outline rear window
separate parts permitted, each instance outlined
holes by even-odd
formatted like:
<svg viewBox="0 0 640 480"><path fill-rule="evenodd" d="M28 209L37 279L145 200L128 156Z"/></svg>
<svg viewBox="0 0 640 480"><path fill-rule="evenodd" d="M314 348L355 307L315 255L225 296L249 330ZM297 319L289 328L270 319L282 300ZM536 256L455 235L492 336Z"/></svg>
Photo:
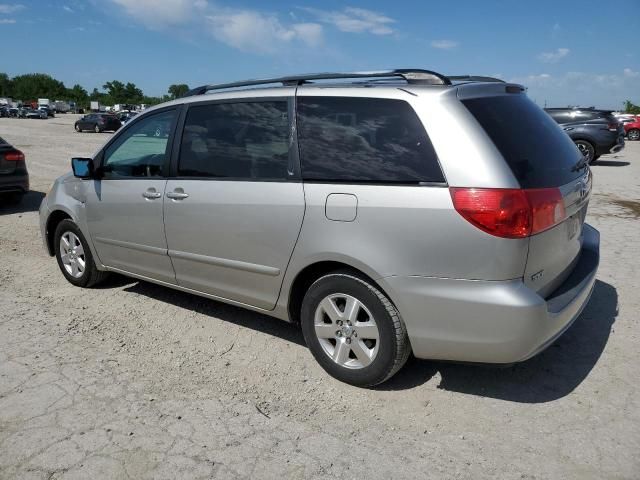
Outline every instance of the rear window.
<svg viewBox="0 0 640 480"><path fill-rule="evenodd" d="M422 124L413 109L407 102L391 99L334 97L298 97L297 109L299 146L303 179L313 181L378 183L443 183L444 179L433 147Z"/></svg>
<svg viewBox="0 0 640 480"><path fill-rule="evenodd" d="M547 113L538 107L524 95L511 95L507 96L485 97L463 100L463 103L485 130L506 161L522 188L535 188L556 187L569 183L579 177L582 172L576 171L575 166L582 158L581 154L568 136Z"/></svg>

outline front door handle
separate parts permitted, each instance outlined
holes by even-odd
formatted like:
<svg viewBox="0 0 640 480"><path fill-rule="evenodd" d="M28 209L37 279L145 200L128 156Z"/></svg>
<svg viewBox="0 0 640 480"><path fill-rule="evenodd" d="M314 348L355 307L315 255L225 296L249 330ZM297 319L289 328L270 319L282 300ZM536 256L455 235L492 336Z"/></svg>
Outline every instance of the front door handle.
<svg viewBox="0 0 640 480"><path fill-rule="evenodd" d="M161 197L162 195L161 193L156 191L154 188L151 188L141 194L143 197L149 199L156 199Z"/></svg>
<svg viewBox="0 0 640 480"><path fill-rule="evenodd" d="M166 197L175 200L180 200L188 198L190 196L186 193L178 191L173 191L175 192L170 192L166 193Z"/></svg>

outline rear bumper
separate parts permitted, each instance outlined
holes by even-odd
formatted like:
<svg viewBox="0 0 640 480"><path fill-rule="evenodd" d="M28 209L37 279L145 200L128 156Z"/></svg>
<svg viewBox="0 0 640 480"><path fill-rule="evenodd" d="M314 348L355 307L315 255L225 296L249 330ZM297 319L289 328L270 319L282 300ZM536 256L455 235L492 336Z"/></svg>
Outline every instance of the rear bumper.
<svg viewBox="0 0 640 480"><path fill-rule="evenodd" d="M423 277L384 277L380 282L394 301L406 324L414 355L419 358L488 363L512 363L525 360L542 351L567 330L588 302L594 285L599 259L599 232L585 223L583 245L578 263L570 276L555 292L545 299L529 288L520 279L508 281L487 281L446 279Z"/></svg>
<svg viewBox="0 0 640 480"><path fill-rule="evenodd" d="M20 192L25 193L29 191L29 177L27 172L22 170L18 170L12 174L4 175L0 175L0 193L9 192Z"/></svg>
<svg viewBox="0 0 640 480"><path fill-rule="evenodd" d="M624 149L625 145L624 134L618 134L612 139L608 141L604 141L601 143L596 143L596 154L601 155L611 153L616 153Z"/></svg>

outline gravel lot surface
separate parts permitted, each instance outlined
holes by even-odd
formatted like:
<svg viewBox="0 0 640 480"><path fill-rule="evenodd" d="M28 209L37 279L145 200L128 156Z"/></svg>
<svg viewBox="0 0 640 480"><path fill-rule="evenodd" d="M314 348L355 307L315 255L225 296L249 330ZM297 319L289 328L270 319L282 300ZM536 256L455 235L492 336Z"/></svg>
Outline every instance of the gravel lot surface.
<svg viewBox="0 0 640 480"><path fill-rule="evenodd" d="M81 290L66 283L54 260L45 254L39 234L37 208L54 178L70 169L70 156L90 156L110 135L73 132L74 114L47 120L0 119L0 135L26 153L33 191L18 208L0 208L0 479L204 478L299 478L640 479L640 323L640 142L629 142L621 155L605 157L593 167L595 191L587 220L602 232L601 268L593 296L581 317L559 341L538 357L507 369L499 369L412 360L394 379L374 390L358 389L335 381L322 371L305 347L298 328L261 315L146 283L115 276L97 290Z"/></svg>

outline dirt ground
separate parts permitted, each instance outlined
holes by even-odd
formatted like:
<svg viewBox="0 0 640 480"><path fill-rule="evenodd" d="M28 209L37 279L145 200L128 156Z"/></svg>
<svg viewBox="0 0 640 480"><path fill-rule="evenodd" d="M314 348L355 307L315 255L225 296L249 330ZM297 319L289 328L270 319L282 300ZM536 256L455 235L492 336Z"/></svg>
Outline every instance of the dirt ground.
<svg viewBox="0 0 640 480"><path fill-rule="evenodd" d="M18 208L0 208L0 479L206 478L327 478L610 479L640 479L640 323L640 142L629 142L621 155L605 157L593 167L595 191L587 220L602 232L601 266L592 299L575 325L548 350L528 362L504 369L411 360L393 380L375 389L358 389L335 381L323 372L305 348L300 330L293 326L261 315L158 286L116 276L96 290L82 290L69 285L41 245L37 208L54 178L70 169L70 156L90 156L110 135L73 132L73 114L46 120L0 119L0 135L26 153L33 191Z"/></svg>

